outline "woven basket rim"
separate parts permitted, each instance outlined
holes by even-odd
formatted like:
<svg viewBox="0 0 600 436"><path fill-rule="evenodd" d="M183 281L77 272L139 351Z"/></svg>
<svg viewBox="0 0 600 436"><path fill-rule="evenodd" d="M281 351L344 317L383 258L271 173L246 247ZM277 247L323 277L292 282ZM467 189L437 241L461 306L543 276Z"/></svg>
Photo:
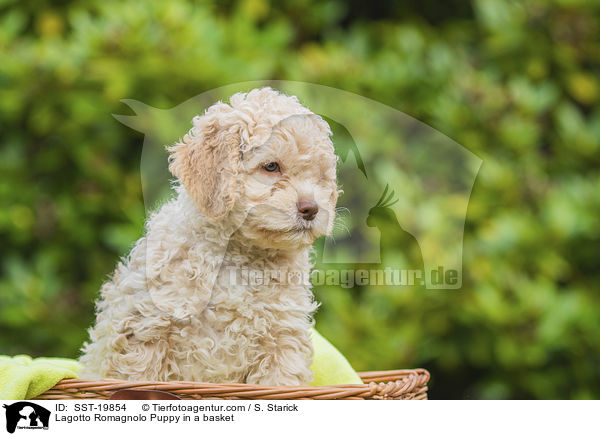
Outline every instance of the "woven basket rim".
<svg viewBox="0 0 600 436"><path fill-rule="evenodd" d="M427 370L419 369L358 372L365 384L354 384L319 386L274 386L233 383L220 384L182 381L159 382L155 381L130 381L114 379L87 380L83 379L64 379L48 391L41 395L36 399L106 398L116 391L128 389L160 390L188 398L255 399L360 399L380 399L407 396L426 397L427 386L430 376Z"/></svg>

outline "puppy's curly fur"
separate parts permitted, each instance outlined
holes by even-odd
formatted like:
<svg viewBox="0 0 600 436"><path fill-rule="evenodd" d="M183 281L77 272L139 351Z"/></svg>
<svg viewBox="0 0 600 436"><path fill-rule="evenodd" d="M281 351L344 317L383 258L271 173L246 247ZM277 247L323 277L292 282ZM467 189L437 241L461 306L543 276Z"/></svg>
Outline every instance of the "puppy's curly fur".
<svg viewBox="0 0 600 436"><path fill-rule="evenodd" d="M310 382L312 351L309 333L316 305L307 279L312 265L308 255L315 239L332 231L338 192L336 181L336 159L327 123L299 103L296 97L283 95L267 87L232 96L229 104L219 102L194 119L192 128L180 143L170 148L170 170L179 181L175 187L176 195L148 219L145 234L117 267L112 277L101 289L95 326L90 331L90 341L83 346L81 377L168 381L237 382L282 385L298 385ZM303 219L297 205L307 201L316 203L319 211L312 220ZM278 272L282 275L265 275L265 271ZM252 282L248 277L264 277ZM299 276L305 280L289 280Z"/></svg>

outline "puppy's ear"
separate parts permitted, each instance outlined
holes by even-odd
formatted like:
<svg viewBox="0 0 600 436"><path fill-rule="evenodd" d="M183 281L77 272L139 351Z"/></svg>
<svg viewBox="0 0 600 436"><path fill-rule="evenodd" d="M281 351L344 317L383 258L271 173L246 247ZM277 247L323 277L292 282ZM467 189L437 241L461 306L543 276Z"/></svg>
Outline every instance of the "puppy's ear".
<svg viewBox="0 0 600 436"><path fill-rule="evenodd" d="M221 124L218 118L196 117L194 121L194 126L184 138L182 142L168 149L171 153L169 160L169 171L178 178L201 212L206 216L213 219L223 219L233 207L235 200L235 188L238 171L238 164L240 156L240 131L242 127L239 123L226 125Z"/></svg>

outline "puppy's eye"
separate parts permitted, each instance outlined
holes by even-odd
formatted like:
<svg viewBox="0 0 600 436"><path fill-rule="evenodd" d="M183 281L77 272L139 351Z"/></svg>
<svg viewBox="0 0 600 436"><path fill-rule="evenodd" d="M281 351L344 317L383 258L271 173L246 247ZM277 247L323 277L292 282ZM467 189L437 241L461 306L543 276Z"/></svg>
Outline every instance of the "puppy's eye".
<svg viewBox="0 0 600 436"><path fill-rule="evenodd" d="M270 172L280 172L280 167L278 163L276 162L271 162L266 164L262 167L265 171Z"/></svg>

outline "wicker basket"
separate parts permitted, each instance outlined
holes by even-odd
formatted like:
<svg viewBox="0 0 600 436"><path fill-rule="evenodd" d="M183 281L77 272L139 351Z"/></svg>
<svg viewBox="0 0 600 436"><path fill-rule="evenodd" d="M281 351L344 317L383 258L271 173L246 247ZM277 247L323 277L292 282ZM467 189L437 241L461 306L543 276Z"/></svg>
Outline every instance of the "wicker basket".
<svg viewBox="0 0 600 436"><path fill-rule="evenodd" d="M423 400L427 399L427 384L430 374L423 369L376 372L366 372L358 373L365 385L305 386L270 386L239 384L214 384L190 382L131 382L120 380L91 380L65 379L35 399L42 400L93 399L107 399L117 392L126 389L157 390L173 394L182 399L223 399L228 400L239 399L254 400L263 399L267 400L286 399L362 399Z"/></svg>

